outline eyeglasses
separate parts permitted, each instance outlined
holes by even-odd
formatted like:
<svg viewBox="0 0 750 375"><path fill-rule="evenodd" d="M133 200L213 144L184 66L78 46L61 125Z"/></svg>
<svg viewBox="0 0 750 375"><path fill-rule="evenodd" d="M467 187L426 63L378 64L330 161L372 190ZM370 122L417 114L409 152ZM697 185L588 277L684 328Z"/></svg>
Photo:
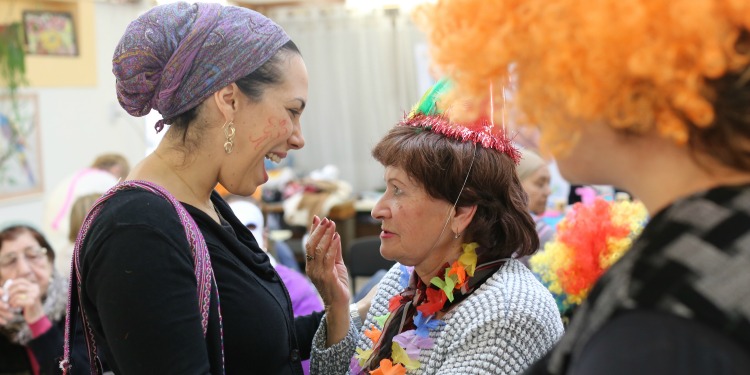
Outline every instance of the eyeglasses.
<svg viewBox="0 0 750 375"><path fill-rule="evenodd" d="M10 268L16 266L20 255L23 254L26 260L32 263L37 264L43 263L44 260L48 251L45 247L29 247L24 249L22 253L18 252L9 253L2 256L0 256L0 268Z"/></svg>

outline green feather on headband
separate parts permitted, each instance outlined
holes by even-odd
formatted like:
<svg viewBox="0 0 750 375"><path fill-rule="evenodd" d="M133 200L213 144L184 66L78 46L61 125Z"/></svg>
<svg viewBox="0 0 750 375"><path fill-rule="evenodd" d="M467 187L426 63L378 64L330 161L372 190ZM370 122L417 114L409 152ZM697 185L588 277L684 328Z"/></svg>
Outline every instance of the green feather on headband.
<svg viewBox="0 0 750 375"><path fill-rule="evenodd" d="M445 110L438 106L440 99L454 87L448 79L441 79L425 92L418 103L414 106L408 116L398 124L402 126L409 126L414 127L416 132L426 131L440 134L446 137L456 139L462 142L471 142L486 148L491 148L508 155L517 165L520 159L520 153L512 144L502 129L498 128L488 120L481 119L470 125L457 124L449 120L445 115Z"/></svg>

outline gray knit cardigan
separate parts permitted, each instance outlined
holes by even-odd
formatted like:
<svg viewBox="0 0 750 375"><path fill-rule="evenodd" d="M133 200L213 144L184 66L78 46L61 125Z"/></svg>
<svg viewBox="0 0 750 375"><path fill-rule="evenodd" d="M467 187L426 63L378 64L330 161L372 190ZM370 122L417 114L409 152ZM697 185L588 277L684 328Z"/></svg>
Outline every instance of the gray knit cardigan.
<svg viewBox="0 0 750 375"><path fill-rule="evenodd" d="M518 374L549 350L563 334L563 327L556 304L550 293L523 264L516 260L509 260L478 289L443 317L445 325L429 332L435 343L433 349L423 349L420 354L421 368L407 372L415 375L442 374ZM362 332L374 324L373 318L388 313L388 299L403 290L398 282L401 271L397 263L381 281L363 326L359 327L352 321L347 337L335 345L325 349L326 331L325 317L314 337L311 358L311 375L332 375L347 374L355 348L370 349L373 345Z"/></svg>

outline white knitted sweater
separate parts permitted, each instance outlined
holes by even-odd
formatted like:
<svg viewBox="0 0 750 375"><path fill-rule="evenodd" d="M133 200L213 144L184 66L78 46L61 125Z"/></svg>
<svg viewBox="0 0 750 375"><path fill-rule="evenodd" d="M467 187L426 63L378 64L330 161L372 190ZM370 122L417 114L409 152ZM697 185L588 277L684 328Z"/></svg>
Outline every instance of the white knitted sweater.
<svg viewBox="0 0 750 375"><path fill-rule="evenodd" d="M435 343L433 349L425 349L420 352L421 368L407 372L415 375L442 374L518 374L549 350L563 334L563 327L556 304L550 293L523 264L516 260L509 260L479 288L445 315L442 319L446 324L429 332ZM355 348L369 349L373 345L363 333L364 329L374 325L373 318L388 313L388 300L402 289L399 283L400 268L397 263L387 274L380 283L363 327L355 329L353 321L347 337L337 344L325 349L326 325L325 317L314 337L311 359L311 375L328 375L347 374Z"/></svg>

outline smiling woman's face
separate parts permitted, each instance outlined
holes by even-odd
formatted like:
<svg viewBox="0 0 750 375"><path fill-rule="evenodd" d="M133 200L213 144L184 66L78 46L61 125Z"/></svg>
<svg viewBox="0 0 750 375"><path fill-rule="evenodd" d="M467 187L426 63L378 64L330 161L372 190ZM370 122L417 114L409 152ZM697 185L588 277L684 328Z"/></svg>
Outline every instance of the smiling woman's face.
<svg viewBox="0 0 750 375"><path fill-rule="evenodd" d="M257 187L269 180L265 167L265 158L279 161L287 156L289 150L302 148L305 142L301 132L300 117L307 103L308 87L308 76L304 62L301 56L295 53L288 53L281 61L283 76L281 84L267 86L264 90L260 101L256 102L245 96L238 103L239 109L233 121L236 132L233 150L221 172L221 183L234 194L245 196L251 195Z"/></svg>

